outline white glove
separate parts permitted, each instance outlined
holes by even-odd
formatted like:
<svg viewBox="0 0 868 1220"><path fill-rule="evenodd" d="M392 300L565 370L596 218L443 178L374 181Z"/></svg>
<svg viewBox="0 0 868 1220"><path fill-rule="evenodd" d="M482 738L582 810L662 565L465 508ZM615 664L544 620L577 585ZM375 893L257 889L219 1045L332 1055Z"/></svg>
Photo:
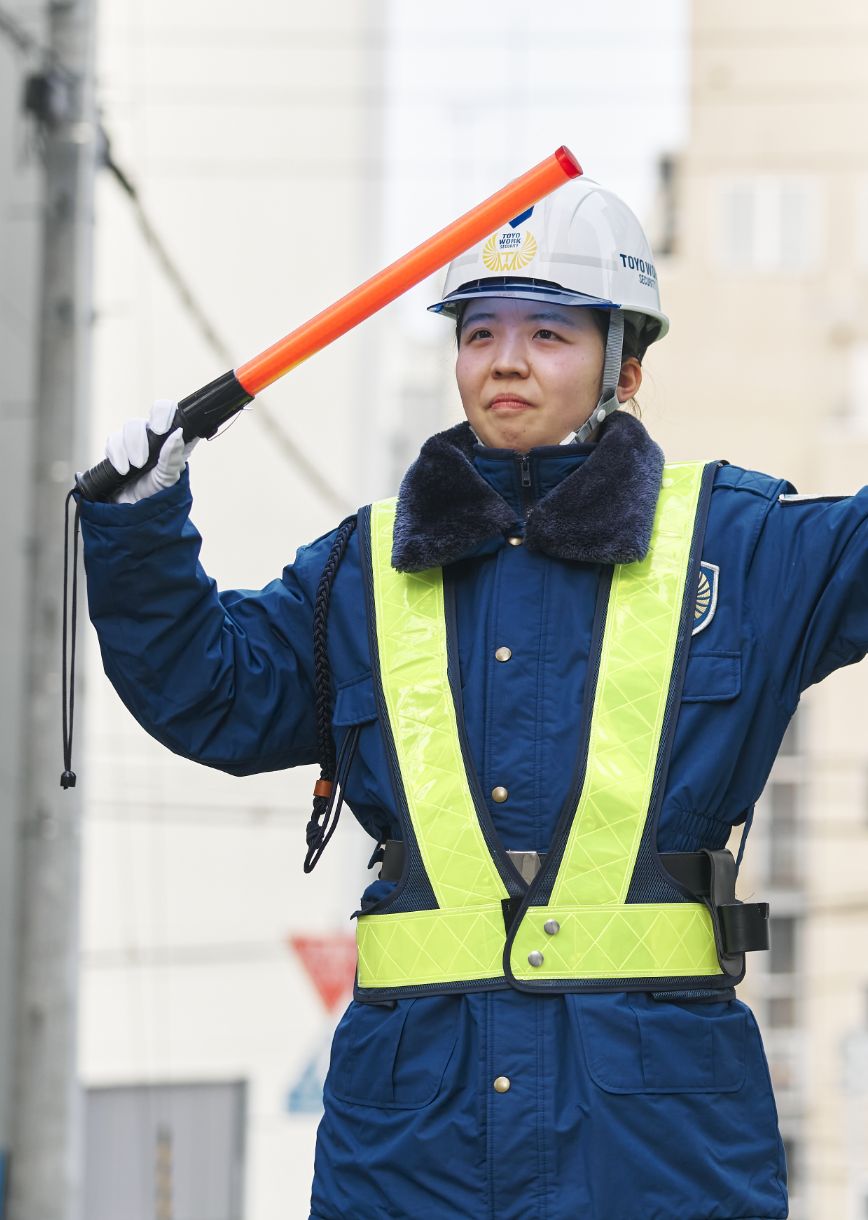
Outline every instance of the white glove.
<svg viewBox="0 0 868 1220"><path fill-rule="evenodd" d="M133 419L126 422L120 430L109 435L106 442L106 457L119 474L126 474L131 468L140 467L148 460L149 448L146 428L158 435L164 435L169 429L178 404L174 401L157 399L152 406L149 419ZM133 504L176 483L198 438L185 443L181 427L175 429L162 446L155 466L125 486L112 497L114 503Z"/></svg>

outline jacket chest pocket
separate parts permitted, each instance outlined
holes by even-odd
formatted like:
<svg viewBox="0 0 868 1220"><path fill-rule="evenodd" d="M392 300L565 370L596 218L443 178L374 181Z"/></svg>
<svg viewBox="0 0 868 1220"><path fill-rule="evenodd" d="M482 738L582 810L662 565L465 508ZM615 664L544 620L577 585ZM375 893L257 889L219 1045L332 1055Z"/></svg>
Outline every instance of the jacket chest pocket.
<svg viewBox="0 0 868 1220"><path fill-rule="evenodd" d="M740 651L695 651L691 649L687 663L684 685L680 700L685 703L722 702L737 698L741 691L742 658Z"/></svg>
<svg viewBox="0 0 868 1220"><path fill-rule="evenodd" d="M656 1001L642 992L602 996L570 996L571 1010L579 1028L589 1074L597 1086L610 1094L736 1092L744 1085L746 1069L746 1016L742 1006L734 1002L696 1002Z"/></svg>

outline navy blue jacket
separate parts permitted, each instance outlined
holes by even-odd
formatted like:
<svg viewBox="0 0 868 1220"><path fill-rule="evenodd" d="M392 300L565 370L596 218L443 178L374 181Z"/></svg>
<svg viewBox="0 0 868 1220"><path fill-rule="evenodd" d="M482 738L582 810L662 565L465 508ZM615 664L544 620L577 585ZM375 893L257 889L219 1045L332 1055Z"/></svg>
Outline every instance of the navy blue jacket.
<svg viewBox="0 0 868 1220"><path fill-rule="evenodd" d="M753 1015L740 1001L666 1002L645 994L531 996L508 990L401 1001L394 1008L352 1003L336 1032L317 1149L311 1216L321 1220L422 1216L613 1220L744 1220L787 1216L785 1168L764 1052ZM615 416L598 445L535 449L524 463L513 453L475 447L465 424L428 442L402 485L396 534L396 566L441 564L455 590L462 694L470 747L484 793L505 786L509 799L488 806L505 848L545 850L570 782L579 739L597 585L605 566L643 553L656 497L654 447L637 421ZM661 852L719 848L754 808L802 690L868 652L868 490L841 499L793 500L789 483L723 464L716 472L703 553L715 596L692 643L658 831ZM180 754L239 775L317 761L311 640L314 592L334 535L304 546L281 577L259 591L219 592L198 564L199 537L189 520L190 494L186 473L176 486L132 506L81 504L90 607L108 675L126 704L150 733ZM344 787L351 810L377 840L399 835L372 686L358 547L353 538L335 579L328 630L337 744L352 726L361 726L359 750ZM497 1076L510 1078L507 1093L492 1089ZM496 648L511 648L509 663L495 661Z"/></svg>

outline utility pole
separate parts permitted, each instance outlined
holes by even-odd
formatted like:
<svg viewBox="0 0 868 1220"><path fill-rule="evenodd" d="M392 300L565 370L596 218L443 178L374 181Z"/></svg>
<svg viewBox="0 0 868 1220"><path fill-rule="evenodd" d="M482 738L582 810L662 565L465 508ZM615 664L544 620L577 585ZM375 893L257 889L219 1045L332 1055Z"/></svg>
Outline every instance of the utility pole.
<svg viewBox="0 0 868 1220"><path fill-rule="evenodd" d="M25 703L25 774L19 824L19 888L15 1052L8 1220L79 1220L81 1191L80 1107L76 1068L80 851L80 803L77 789L60 790L60 644L64 498L74 479L74 458L83 454L88 403L92 300L93 183L98 148L93 96L94 0L52 0L48 7L48 55L41 73L28 81L27 107L39 120L44 139L45 173L42 290L30 524L28 679Z"/></svg>

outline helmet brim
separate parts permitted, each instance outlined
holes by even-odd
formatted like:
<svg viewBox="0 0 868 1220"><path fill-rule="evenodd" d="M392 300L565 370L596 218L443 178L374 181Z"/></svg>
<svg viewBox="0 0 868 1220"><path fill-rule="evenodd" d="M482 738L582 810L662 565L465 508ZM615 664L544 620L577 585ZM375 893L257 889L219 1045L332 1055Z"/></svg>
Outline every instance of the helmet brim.
<svg viewBox="0 0 868 1220"><path fill-rule="evenodd" d="M514 280L477 280L463 284L440 301L429 306L427 310L453 318L457 318L461 302L479 297L516 299L542 302L567 306L615 310L621 307L618 303L567 289L546 282L523 278Z"/></svg>

